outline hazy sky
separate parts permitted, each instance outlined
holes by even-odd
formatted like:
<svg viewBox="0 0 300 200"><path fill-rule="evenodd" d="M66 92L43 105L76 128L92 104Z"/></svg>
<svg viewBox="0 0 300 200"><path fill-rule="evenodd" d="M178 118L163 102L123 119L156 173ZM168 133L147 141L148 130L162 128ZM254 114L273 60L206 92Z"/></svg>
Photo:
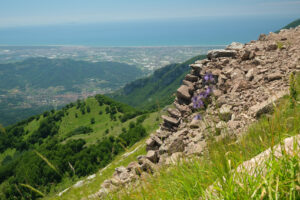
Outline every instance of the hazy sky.
<svg viewBox="0 0 300 200"><path fill-rule="evenodd" d="M0 0L0 27L18 26L39 25L70 23L84 23L103 22L127 20L159 19L180 18L210 16L214 17L223 16L239 16L244 15L255 16L259 15L278 16L300 16L300 0L211 0Z"/></svg>

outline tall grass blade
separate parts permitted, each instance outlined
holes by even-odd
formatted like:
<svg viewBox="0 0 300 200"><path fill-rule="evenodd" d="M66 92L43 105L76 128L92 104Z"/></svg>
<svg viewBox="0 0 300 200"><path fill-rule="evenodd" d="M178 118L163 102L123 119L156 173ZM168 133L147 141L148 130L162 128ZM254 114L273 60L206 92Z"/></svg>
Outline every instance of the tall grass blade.
<svg viewBox="0 0 300 200"><path fill-rule="evenodd" d="M41 154L35 150L34 151L41 159L45 161L50 168L54 170L57 174L61 176L61 175L54 165L45 157Z"/></svg>
<svg viewBox="0 0 300 200"><path fill-rule="evenodd" d="M29 189L43 197L45 196L45 194L33 187L27 184L20 184L20 185Z"/></svg>

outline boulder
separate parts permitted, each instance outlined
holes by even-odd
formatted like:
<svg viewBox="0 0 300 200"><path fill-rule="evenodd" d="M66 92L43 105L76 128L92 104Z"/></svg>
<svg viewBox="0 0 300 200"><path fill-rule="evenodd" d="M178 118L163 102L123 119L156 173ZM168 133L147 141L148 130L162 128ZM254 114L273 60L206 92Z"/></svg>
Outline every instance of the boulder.
<svg viewBox="0 0 300 200"><path fill-rule="evenodd" d="M169 157L166 158L165 164L169 165L174 164L175 164L183 157L183 153L181 152L177 152L175 153L174 153Z"/></svg>
<svg viewBox="0 0 300 200"><path fill-rule="evenodd" d="M180 86L177 90L177 97L185 100L189 100L190 102L191 96L189 92L189 87L185 85Z"/></svg>
<svg viewBox="0 0 300 200"><path fill-rule="evenodd" d="M273 42L267 46L267 50L270 51L276 50L278 47L276 43L274 42Z"/></svg>
<svg viewBox="0 0 300 200"><path fill-rule="evenodd" d="M188 74L185 76L185 80L192 82L197 82L198 81L198 77L194 75L190 74Z"/></svg>
<svg viewBox="0 0 300 200"><path fill-rule="evenodd" d="M177 138L173 138L170 142L169 146L168 147L168 153L171 154L177 152L183 152L185 147L185 145L183 141L183 138L181 137L175 137Z"/></svg>
<svg viewBox="0 0 300 200"><path fill-rule="evenodd" d="M195 73L193 74L195 75L199 75L200 72L203 66L202 64L190 64L192 65L188 65L192 68L192 71L193 69Z"/></svg>
<svg viewBox="0 0 300 200"><path fill-rule="evenodd" d="M178 126L180 121L178 119L164 115L162 115L162 118L164 121L165 122L172 125L177 126Z"/></svg>
<svg viewBox="0 0 300 200"><path fill-rule="evenodd" d="M190 93L193 92L194 88L194 84L191 82L187 80L183 80L182 82L184 86L185 85L189 87L189 91Z"/></svg>
<svg viewBox="0 0 300 200"><path fill-rule="evenodd" d="M137 174L138 175L140 175L141 172L139 171L140 165L136 162L130 162L132 163L128 164L127 169L129 172L133 172Z"/></svg>
<svg viewBox="0 0 300 200"><path fill-rule="evenodd" d="M232 106L227 104L223 104L220 109L219 112L220 116L219 116L221 120L226 121L226 122L230 120L232 115L232 110L231 112Z"/></svg>
<svg viewBox="0 0 300 200"><path fill-rule="evenodd" d="M260 34L259 38L257 39L260 41L266 41L267 39L267 35L265 34Z"/></svg>
<svg viewBox="0 0 300 200"><path fill-rule="evenodd" d="M111 188L112 183L110 179L108 179L104 181L101 185L102 188L109 189Z"/></svg>
<svg viewBox="0 0 300 200"><path fill-rule="evenodd" d="M242 80L238 80L234 82L231 90L231 93L239 92L247 89L251 88L251 84L247 81L243 79Z"/></svg>
<svg viewBox="0 0 300 200"><path fill-rule="evenodd" d="M254 69L252 69L254 68L250 69L247 73L245 77L247 78L245 79L249 81L253 80L254 76Z"/></svg>
<svg viewBox="0 0 300 200"><path fill-rule="evenodd" d="M182 116L186 115L187 113L191 112L191 109L186 105L181 105L176 102L173 103L175 107L179 110Z"/></svg>
<svg viewBox="0 0 300 200"><path fill-rule="evenodd" d="M142 172L153 173L157 168L154 163L153 163L149 160L146 158L144 158L139 161L140 167L140 171Z"/></svg>
<svg viewBox="0 0 300 200"><path fill-rule="evenodd" d="M279 72L274 72L276 73L269 74L267 77L267 79L269 82L272 81L281 79L283 75Z"/></svg>
<svg viewBox="0 0 300 200"><path fill-rule="evenodd" d="M235 69L231 71L230 75L231 79L243 79L244 75L244 72L242 70L238 69Z"/></svg>
<svg viewBox="0 0 300 200"><path fill-rule="evenodd" d="M184 151L184 153L188 155L195 154L201 155L203 152L206 146L206 142L204 141L203 141L196 143L192 142L188 144Z"/></svg>
<svg viewBox="0 0 300 200"><path fill-rule="evenodd" d="M151 135L151 137L150 138L146 140L146 149L147 151L152 150L157 150L162 144L163 143L160 138L155 135Z"/></svg>
<svg viewBox="0 0 300 200"><path fill-rule="evenodd" d="M177 109L169 108L167 110L170 116L174 118L178 118L177 119L181 117L181 114Z"/></svg>
<svg viewBox="0 0 300 200"><path fill-rule="evenodd" d="M226 47L226 50L239 50L243 49L244 45L244 44L236 42L232 42L231 44Z"/></svg>
<svg viewBox="0 0 300 200"><path fill-rule="evenodd" d="M154 163L158 163L159 159L157 152L158 151L156 151L151 150L147 152L146 158L149 160Z"/></svg>
<svg viewBox="0 0 300 200"><path fill-rule="evenodd" d="M223 93L222 91L218 89L214 89L213 91L213 95L218 98L219 97L224 94Z"/></svg>
<svg viewBox="0 0 300 200"><path fill-rule="evenodd" d="M236 57L236 51L232 50L228 50L218 49L217 50L213 50L209 51L207 56L210 60L211 59L222 57L229 57L233 58Z"/></svg>
<svg viewBox="0 0 300 200"><path fill-rule="evenodd" d="M268 112L272 112L273 108L273 104L279 99L288 94L288 91L279 91L281 92L277 92L276 95L271 96L270 98L249 108L249 114L255 117L259 117L263 114L270 113Z"/></svg>
<svg viewBox="0 0 300 200"><path fill-rule="evenodd" d="M243 61L248 60L249 60L250 56L250 53L252 53L248 50L244 50L242 53L241 58Z"/></svg>

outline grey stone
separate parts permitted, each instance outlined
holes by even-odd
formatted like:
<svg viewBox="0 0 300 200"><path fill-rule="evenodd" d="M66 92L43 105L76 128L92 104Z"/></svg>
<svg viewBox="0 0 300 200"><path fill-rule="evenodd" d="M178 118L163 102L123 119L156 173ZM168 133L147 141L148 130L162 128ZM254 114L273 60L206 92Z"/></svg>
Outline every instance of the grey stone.
<svg viewBox="0 0 300 200"><path fill-rule="evenodd" d="M175 138L171 141L168 149L168 153L171 154L177 152L183 152L184 150L185 145L183 141L183 138L181 137L177 138Z"/></svg>
<svg viewBox="0 0 300 200"><path fill-rule="evenodd" d="M220 49L218 50L213 50L209 51L207 56L210 60L211 59L222 57L229 57L233 58L236 57L236 51L232 50L226 50Z"/></svg>
<svg viewBox="0 0 300 200"><path fill-rule="evenodd" d="M197 82L198 81L198 77L194 75L188 74L187 74L185 78L185 80L192 82Z"/></svg>
<svg viewBox="0 0 300 200"><path fill-rule="evenodd" d="M267 77L267 80L270 81L278 80L282 78L282 74L280 72L276 72L271 74L270 73Z"/></svg>
<svg viewBox="0 0 300 200"><path fill-rule="evenodd" d="M232 113L231 108L232 110L232 106L227 104L223 104L225 105L222 105L219 112L220 114L220 119L227 122L228 121L231 119Z"/></svg>
<svg viewBox="0 0 300 200"><path fill-rule="evenodd" d="M244 45L244 44L237 42L233 42L225 48L227 49L225 50L239 50L243 49Z"/></svg>
<svg viewBox="0 0 300 200"><path fill-rule="evenodd" d="M267 39L267 38L266 34L260 34L259 38L257 39L260 41L266 41Z"/></svg>
<svg viewBox="0 0 300 200"><path fill-rule="evenodd" d="M254 76L254 69L253 68L251 69L247 72L246 76L245 76L248 81L249 81L253 80Z"/></svg>
<svg viewBox="0 0 300 200"><path fill-rule="evenodd" d="M158 156L156 151L151 150L147 152L146 158L152 162L154 163L158 163Z"/></svg>
<svg viewBox="0 0 300 200"><path fill-rule="evenodd" d="M177 97L185 100L190 100L191 98L191 96L189 92L189 87L185 85L182 85L181 87L177 89Z"/></svg>
<svg viewBox="0 0 300 200"><path fill-rule="evenodd" d="M181 117L181 113L176 109L168 108L167 110L171 117L176 118L177 118L177 119Z"/></svg>
<svg viewBox="0 0 300 200"><path fill-rule="evenodd" d="M164 115L162 115L162 119L166 122L173 125L178 126L180 121L178 119Z"/></svg>

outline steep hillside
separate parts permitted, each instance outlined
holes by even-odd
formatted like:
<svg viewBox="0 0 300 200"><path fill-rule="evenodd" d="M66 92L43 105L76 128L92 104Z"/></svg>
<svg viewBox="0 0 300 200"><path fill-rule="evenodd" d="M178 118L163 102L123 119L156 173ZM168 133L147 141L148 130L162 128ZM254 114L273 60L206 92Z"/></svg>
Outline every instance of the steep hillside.
<svg viewBox="0 0 300 200"><path fill-rule="evenodd" d="M209 52L206 59L197 61L190 65L192 69L190 73L186 75L182 85L177 90L176 97L172 108L167 109L169 115L162 115L163 121L160 127L146 142L146 154L138 157L136 161L126 166L117 167L112 177L103 182L98 192L89 196L90 198L110 199L195 199L223 199L262 199L266 198L283 199L299 199L300 195L298 188L300 171L299 162L300 136L284 139L290 136L299 134L300 129L299 125L300 61L300 27L288 30L283 30L279 33L261 34L258 41L252 41L245 44L233 43L224 50L214 50ZM255 159L248 160L257 155L264 159L261 163L260 170L256 170ZM171 165L183 159L183 164L166 169ZM272 151L267 149L275 145L276 151L272 157ZM284 141L285 151L281 151L279 145ZM185 159L191 157L196 159Z"/></svg>
<svg viewBox="0 0 300 200"><path fill-rule="evenodd" d="M294 28L300 25L300 19L298 19L294 21L287 25L282 28L283 29L287 29Z"/></svg>
<svg viewBox="0 0 300 200"><path fill-rule="evenodd" d="M84 100L69 104L60 110L47 111L42 114L31 117L16 124L5 128L0 127L0 192L0 199L7 199L15 198L35 199L56 189L56 186L64 183L68 186L79 178L93 173L109 164L114 158L137 142L145 137L158 126L159 119L156 113L144 113L124 104L112 100L107 97L101 95L97 95ZM41 192L34 192L38 190Z"/></svg>
<svg viewBox="0 0 300 200"><path fill-rule="evenodd" d="M189 64L193 63L197 60L201 60L207 57L205 55L201 55L193 58L183 63L179 64L171 64L155 71L154 74L146 78L139 79L128 84L120 90L112 94L109 94L110 97L116 100L138 108L147 109L156 109L163 106L168 105L175 99L173 95L176 91L176 90L180 85L185 76L189 70Z"/></svg>
<svg viewBox="0 0 300 200"><path fill-rule="evenodd" d="M225 199L291 199L295 200L300 198L300 192L298 188L300 183L299 178L300 168L299 164L300 158L300 104L293 108L290 107L290 97L286 96L285 98L281 99L274 113L261 118L247 130L239 140L235 138L226 137L217 141L212 139L208 140L207 150L202 157L192 156L188 159L181 158L178 153L176 158L174 155L171 164L166 167L162 167L156 175L148 177L135 186L111 194L105 199L116 200L163 199L163 200L176 199L214 199L218 200ZM297 100L300 100L300 75L298 75L296 82ZM283 145L279 148L280 143ZM274 147L273 151L270 147Z"/></svg>
<svg viewBox="0 0 300 200"><path fill-rule="evenodd" d="M114 90L118 89L127 83L143 76L143 72L137 67L121 63L111 62L100 62L94 63L82 61L76 61L68 59L31 58L21 62L6 64L0 64L0 123L7 125L21 120L25 118L38 113L42 110L50 109L49 107L56 108L54 107L65 105L79 98L83 98L100 93L110 92Z"/></svg>

